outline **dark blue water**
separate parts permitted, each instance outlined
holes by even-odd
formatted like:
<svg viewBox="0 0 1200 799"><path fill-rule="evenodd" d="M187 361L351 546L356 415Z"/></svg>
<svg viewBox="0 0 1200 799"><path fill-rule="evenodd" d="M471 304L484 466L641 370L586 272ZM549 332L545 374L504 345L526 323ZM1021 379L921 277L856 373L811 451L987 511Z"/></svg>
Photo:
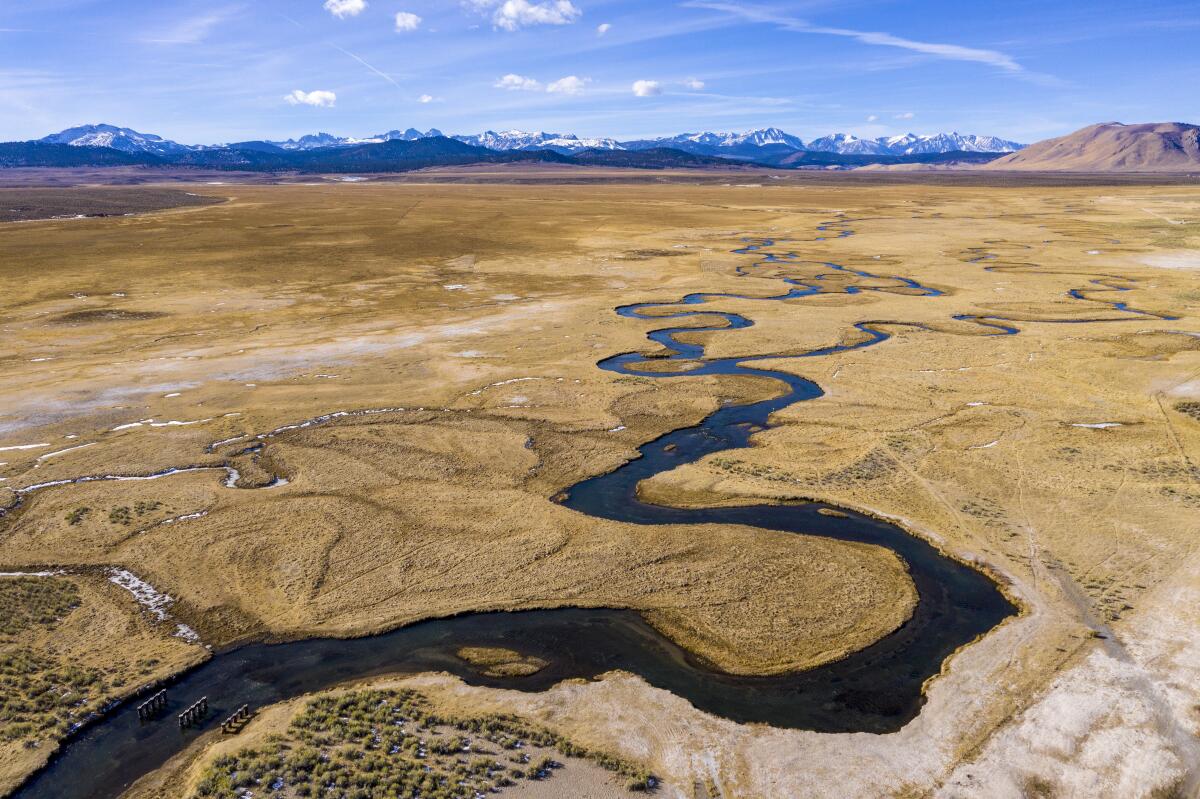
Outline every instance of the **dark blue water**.
<svg viewBox="0 0 1200 799"><path fill-rule="evenodd" d="M677 430L639 448L639 457L610 473L583 481L564 492L562 504L582 514L645 526L664 524L693 525L699 538L709 524L736 524L880 545L896 552L907 564L920 599L910 620L883 640L838 662L799 673L757 678L732 676L713 669L661 636L634 612L601 609L567 609L504 613L480 613L420 623L382 635L352 640L318 639L271 645L259 643L220 653L168 686L169 706L160 721L140 722L131 700L85 731L16 795L27 798L115 797L140 776L162 765L199 733L179 730L174 715L204 695L212 708L206 730L244 703L258 707L354 679L396 672L449 671L474 684L538 692L568 677L590 678L617 668L636 673L652 684L683 697L702 710L735 720L830 732L893 732L915 717L923 702L922 687L951 653L989 630L1016 611L990 579L895 526L851 512L842 519L820 514L817 503L704 509L668 508L640 502L635 487L642 480L715 452L748 447L752 430L768 427L773 412L822 395L817 384L790 373L750 365L779 355L707 359L703 346L675 340L682 331L743 329L754 324L746 316L703 308L722 297L784 302L823 292L891 291L935 297L941 293L904 277L878 275L825 262L828 272L804 280L782 277L789 290L766 298L697 292L677 300L626 305L616 311L625 318L686 320L708 324L657 329L648 336L668 350L662 357L622 354L599 362L600 369L671 381L704 374L749 376L771 381L777 391L771 399L745 404L726 404L696 426ZM532 677L497 679L481 676L452 654L462 646L503 646L545 659L551 665ZM744 270L804 263L795 252L765 252L775 241L758 239L736 252L758 259ZM857 342L790 356L798 361L880 344L891 336L877 322L856 325L864 336ZM820 232L851 236L848 220L823 226ZM677 373L649 368L650 363L680 368Z"/></svg>

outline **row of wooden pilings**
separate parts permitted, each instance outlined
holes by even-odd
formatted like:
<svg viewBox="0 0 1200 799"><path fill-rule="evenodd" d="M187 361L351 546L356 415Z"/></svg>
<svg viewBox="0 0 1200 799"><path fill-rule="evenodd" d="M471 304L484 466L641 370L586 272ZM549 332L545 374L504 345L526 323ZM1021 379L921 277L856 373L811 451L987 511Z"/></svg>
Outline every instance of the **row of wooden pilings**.
<svg viewBox="0 0 1200 799"><path fill-rule="evenodd" d="M152 719L166 707L167 699L167 689L161 689L136 707L140 719L144 721ZM208 712L208 699L205 695L178 715L178 722L181 729L194 725L206 716ZM242 724L250 718L250 708L248 704L243 704L221 723L221 730L227 733L238 729Z"/></svg>
<svg viewBox="0 0 1200 799"><path fill-rule="evenodd" d="M249 704L245 704L240 707L221 724L222 731L227 733L233 731L244 721L249 720Z"/></svg>
<svg viewBox="0 0 1200 799"><path fill-rule="evenodd" d="M190 726L204 717L208 711L208 703L207 696L204 696L190 706L178 716L179 726L183 728Z"/></svg>
<svg viewBox="0 0 1200 799"><path fill-rule="evenodd" d="M145 720L151 718L164 708L166 703L166 689L160 690L144 702L137 706L137 711L140 719Z"/></svg>

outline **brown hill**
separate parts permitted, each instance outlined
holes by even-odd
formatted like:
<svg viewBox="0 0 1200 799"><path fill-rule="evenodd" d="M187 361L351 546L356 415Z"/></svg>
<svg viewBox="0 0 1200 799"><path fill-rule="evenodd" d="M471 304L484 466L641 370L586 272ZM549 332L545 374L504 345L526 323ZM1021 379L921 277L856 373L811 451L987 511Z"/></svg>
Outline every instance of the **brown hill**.
<svg viewBox="0 0 1200 799"><path fill-rule="evenodd" d="M1183 123L1153 123L1128 125L1114 122L1089 126L1069 135L1036 143L1023 150L993 161L982 168L988 170L1066 171L1085 172L1200 172L1200 127Z"/></svg>

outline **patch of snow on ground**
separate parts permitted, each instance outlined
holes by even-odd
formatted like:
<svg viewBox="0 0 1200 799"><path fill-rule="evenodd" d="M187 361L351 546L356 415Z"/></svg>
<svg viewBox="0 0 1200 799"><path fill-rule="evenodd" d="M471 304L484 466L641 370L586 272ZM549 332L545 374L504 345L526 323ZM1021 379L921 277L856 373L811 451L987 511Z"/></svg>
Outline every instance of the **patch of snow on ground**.
<svg viewBox="0 0 1200 799"><path fill-rule="evenodd" d="M37 456L39 461L51 458L74 451L94 446L97 442L90 442L90 443L79 445Z"/></svg>
<svg viewBox="0 0 1200 799"><path fill-rule="evenodd" d="M176 630L173 637L179 637L191 643L200 643L200 635L192 628L185 624L177 623Z"/></svg>
<svg viewBox="0 0 1200 799"><path fill-rule="evenodd" d="M126 569L112 568L107 572L110 581L126 590L134 597L135 601L149 612L160 622L167 621L170 617L167 609L176 601L169 595L159 591L145 581ZM186 624L176 622L175 631L172 635L198 645L201 641L199 634Z"/></svg>
<svg viewBox="0 0 1200 799"><path fill-rule="evenodd" d="M208 513L207 511L200 511L166 519L159 523L162 525L169 525L185 521L197 519L205 517Z"/></svg>
<svg viewBox="0 0 1200 799"><path fill-rule="evenodd" d="M17 451L49 447L51 445L47 443L39 443L41 444L19 445L8 446L4 447L0 447L0 452L7 451Z"/></svg>
<svg viewBox="0 0 1200 799"><path fill-rule="evenodd" d="M160 621L165 621L168 615L166 610L174 601L170 595L160 592L148 583L127 570L114 568L109 571L109 580L131 593L136 601L145 608Z"/></svg>
<svg viewBox="0 0 1200 799"><path fill-rule="evenodd" d="M1092 429L1105 429L1123 426L1122 423L1108 422L1104 422L1102 423L1074 423L1069 426L1074 427Z"/></svg>

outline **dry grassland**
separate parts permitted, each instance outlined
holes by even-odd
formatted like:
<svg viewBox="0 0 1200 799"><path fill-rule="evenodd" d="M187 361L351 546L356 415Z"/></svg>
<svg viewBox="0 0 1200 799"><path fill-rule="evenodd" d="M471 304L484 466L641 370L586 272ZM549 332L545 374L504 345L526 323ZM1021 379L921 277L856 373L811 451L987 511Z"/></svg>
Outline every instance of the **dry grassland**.
<svg viewBox="0 0 1200 799"><path fill-rule="evenodd" d="M29 772L43 763L56 749L57 740L113 700L130 695L139 688L203 660L205 651L180 639L164 635L152 619L131 610L130 594L100 575L88 573L61 577L0 577L0 705L0 794L6 794Z"/></svg>
<svg viewBox="0 0 1200 799"><path fill-rule="evenodd" d="M983 187L828 182L793 186L342 185L201 187L195 191L236 195L224 205L136 217L0 227L3 332L0 448L7 488L87 475L145 475L178 466L236 467L239 488L223 487L224 471L200 471L142 482L92 482L31 493L0 525L0 566L121 564L179 600L172 612L215 644L261 636L364 633L431 616L481 609L581 605L637 608L665 632L727 671L762 674L820 663L875 640L907 618L913 591L897 558L879 549L733 527L644 529L582 517L548 500L581 477L610 470L653 436L698 420L724 397L766 396L776 388L762 380L623 378L594 368L602 356L643 349L653 323L617 318L613 306L702 290L768 296L782 292L779 278L828 274L830 261L879 274L878 291L831 293L784 302L721 299L713 306L755 319L748 330L695 334L711 355L796 354L860 336L852 325L868 320L896 335L884 345L822 358L764 362L814 379L828 394L782 412L749 450L721 453L652 480L642 493L660 503L703 504L813 498L894 518L963 559L976 559L1006 581L1026 612L954 658L919 718L895 736L834 736L736 725L702 715L680 700L625 676L533 695L472 689L431 677L426 686L475 704L522 711L585 743L644 763L694 796L998 795L992 788L1113 797L1138 766L1101 756L1114 739L1154 762L1137 773L1147 790L1190 790L1200 723L1200 648L1187 598L1200 596L1200 420L1200 272L1149 266L1146 257L1200 250L1200 191L1178 187ZM731 254L744 235L777 237L802 260L735 272L755 259ZM856 236L815 242L817 224L846 219ZM916 297L887 276L902 275L943 290L943 297ZM332 412L388 409L257 437ZM1179 319L1120 312L1112 301ZM1034 720L1041 711L1057 721L1052 737ZM955 315L1021 320L982 325ZM998 323L1020 328L1017 336L995 336Z"/></svg>

